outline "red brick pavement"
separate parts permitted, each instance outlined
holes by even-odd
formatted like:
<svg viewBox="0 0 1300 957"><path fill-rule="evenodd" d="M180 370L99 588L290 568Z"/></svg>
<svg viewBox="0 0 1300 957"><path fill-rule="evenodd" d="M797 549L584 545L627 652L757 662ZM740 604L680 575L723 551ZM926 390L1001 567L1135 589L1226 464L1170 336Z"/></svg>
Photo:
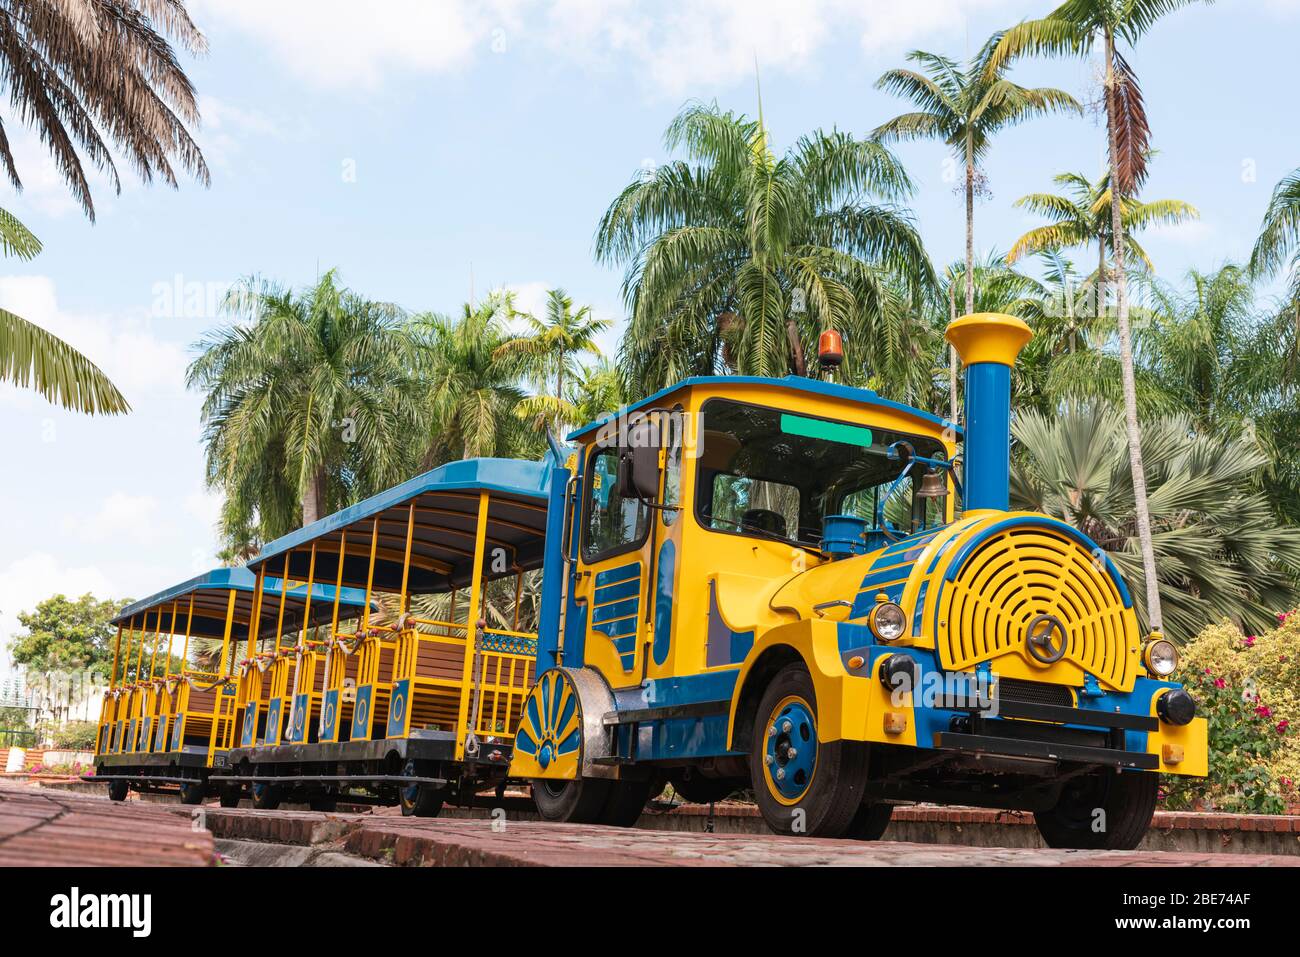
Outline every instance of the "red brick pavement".
<svg viewBox="0 0 1300 957"><path fill-rule="evenodd" d="M790 865L953 866L1254 866L1300 866L1300 858L1265 855L1226 855L1207 853L1093 852L1024 848L961 847L886 841L870 843L744 834L707 834L507 821L501 830L485 819L421 819L394 817L388 814L354 815L217 809L206 808L206 824L219 837L298 844L339 843L350 853L403 866L779 866Z"/></svg>
<svg viewBox="0 0 1300 957"><path fill-rule="evenodd" d="M189 816L160 806L134 802L118 804L99 797L0 783L0 866L212 866L218 861L211 832L193 829Z"/></svg>
<svg viewBox="0 0 1300 957"><path fill-rule="evenodd" d="M0 864L201 865L215 863L214 836L285 844L338 846L354 854L399 865L470 866L767 866L858 865L881 866L1073 866L1096 867L1300 866L1300 858L1242 854L1066 851L1031 848L966 847L886 841L869 843L745 834L712 834L549 824L511 820L502 827L484 819L413 819L381 814L325 814L313 812L202 808L205 830L193 830L190 808L133 801L118 805L103 798L0 783Z"/></svg>

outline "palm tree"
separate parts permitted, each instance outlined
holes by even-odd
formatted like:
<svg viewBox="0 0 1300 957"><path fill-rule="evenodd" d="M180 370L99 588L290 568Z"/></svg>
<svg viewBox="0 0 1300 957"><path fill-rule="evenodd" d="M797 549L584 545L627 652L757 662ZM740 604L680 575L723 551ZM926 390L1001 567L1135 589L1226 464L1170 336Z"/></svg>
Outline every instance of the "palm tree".
<svg viewBox="0 0 1300 957"><path fill-rule="evenodd" d="M1273 277L1288 259L1289 287L1288 297L1293 311L1300 315L1300 168L1280 180L1273 193L1261 226L1261 231L1253 249L1249 265L1253 276Z"/></svg>
<svg viewBox="0 0 1300 957"><path fill-rule="evenodd" d="M112 150L120 150L145 183L158 177L175 188L177 165L207 185L211 179L204 158L185 126L199 123L198 99L167 38L192 54L206 52L206 41L179 0L82 0L76 3L52 3L33 0L5 0L0 5L0 72L14 111L23 122L35 129L52 154L58 169L88 217L94 221L94 207L81 153L107 175L119 193L120 181ZM0 159L15 190L23 188L8 137L0 134Z"/></svg>
<svg viewBox="0 0 1300 957"><path fill-rule="evenodd" d="M1064 194L1034 193L1021 197L1013 205L1036 213L1049 220L1048 224L1029 230L1014 243L1007 257L1008 264L1013 264L1026 255L1047 251L1083 247L1096 243L1098 248L1097 288L1101 289L1110 278L1106 250L1111 245L1112 219L1109 174L1104 174L1094 183L1081 173L1069 172L1054 176L1054 182L1065 189ZM1149 257L1133 236L1134 231L1156 225L1173 225L1200 217L1198 210L1184 201L1172 199L1143 202L1132 196L1125 196L1121 211L1126 257L1148 270L1154 269Z"/></svg>
<svg viewBox="0 0 1300 957"><path fill-rule="evenodd" d="M1229 617L1248 630L1258 630L1276 622L1275 614L1295 607L1300 598L1295 579L1300 569L1300 539L1274 519L1267 500L1255 486L1268 458L1248 435L1199 434L1188 416L1150 419L1142 437L1149 476L1153 545L1161 563L1157 581L1171 637L1187 640L1205 626ZM1018 447L1012 470L1011 497L1014 506L1045 512L1067 522L1092 537L1130 581L1144 570L1137 531L1136 502L1127 452L1126 426L1117 410L1094 404L1046 413L1022 409L1011 426ZM1149 619L1150 607L1142 595L1134 597L1139 616Z"/></svg>
<svg viewBox="0 0 1300 957"><path fill-rule="evenodd" d="M1139 360L1167 403L1191 417L1198 430L1223 434L1252 434L1271 461L1261 486L1283 520L1290 524L1300 502L1300 444L1292 424L1300 414L1300 397L1293 386L1296 333L1294 319L1286 309L1279 316L1263 312L1257 306L1255 287L1248 269L1229 263L1212 272L1190 271L1185 292L1160 288L1152 318L1136 336Z"/></svg>
<svg viewBox="0 0 1300 957"><path fill-rule="evenodd" d="M577 427L594 422L618 410L626 401L620 370L607 360L602 358L592 365L579 367L575 376L568 380L565 397L560 399L544 394L528 396L519 402L515 410L517 416L525 421L542 422L562 434L570 427Z"/></svg>
<svg viewBox="0 0 1300 957"><path fill-rule="evenodd" d="M1134 45L1163 16L1196 0L1067 0L1043 19L1021 22L996 38L986 64L990 72L998 71L1016 57L1032 54L1079 56L1089 54L1099 42L1103 48L1105 75L1104 82L1110 184L1117 200L1111 203L1112 264L1116 286L1117 319L1125 413L1134 490L1137 529L1141 548L1150 628L1158 633L1163 624L1139 428L1126 273L1125 236L1122 215L1126 197L1135 195L1147 175L1150 154L1150 128L1136 75L1120 51L1119 43Z"/></svg>
<svg viewBox="0 0 1300 957"><path fill-rule="evenodd" d="M542 391L554 383L554 391L548 396L557 404L552 413L542 418L558 428L561 422L570 420L561 415L558 407L567 401L566 385L579 373L581 357L601 355L595 338L611 326L609 321L592 317L590 305L573 312L573 300L561 289L552 289L547 292L546 313L544 320L525 314L529 334L510 338L498 348L496 358L518 356L526 369L525 375Z"/></svg>
<svg viewBox="0 0 1300 957"><path fill-rule="evenodd" d="M920 110L902 114L879 126L872 135L877 140L942 139L963 166L966 226L965 249L965 313L974 312L974 199L981 186L978 166L990 148L993 134L1038 115L1059 112L1081 113L1081 106L1068 94L1055 88L1024 88L1002 77L1000 68L990 67L989 56L998 40L995 36L964 69L951 58L919 50L909 53L907 59L921 67L921 72L903 68L887 71L877 82L875 87L911 100Z"/></svg>
<svg viewBox="0 0 1300 957"><path fill-rule="evenodd" d="M256 517L256 530L265 541L330 512L356 498L393 484L410 471L404 436L415 416L408 371L412 352L403 311L392 304L370 301L339 285L332 269L301 295L266 280L251 278L231 289L224 308L244 320L214 331L197 344L199 354L188 370L188 384L206 393L202 411L209 483L225 491L224 531L233 539L248 539Z"/></svg>
<svg viewBox="0 0 1300 957"><path fill-rule="evenodd" d="M520 454L531 448L525 425L514 412L527 393L518 385L527 370L520 356L502 348L509 339L507 324L514 313L512 296L498 292L477 305L466 302L458 319L432 313L416 316L411 325L417 348L417 372L422 394L419 402L424 409L423 430L426 437L423 467L429 468L451 459Z"/></svg>
<svg viewBox="0 0 1300 957"><path fill-rule="evenodd" d="M31 387L50 402L71 410L88 414L118 414L130 411L129 404L105 374L87 358L67 343L47 331L7 310L0 309L0 382L9 382L21 388ZM41 250L41 243L20 221L6 210L0 209L0 253L30 262Z"/></svg>
<svg viewBox="0 0 1300 957"><path fill-rule="evenodd" d="M752 375L806 374L805 355L821 330L835 329L845 334L847 366L871 364L878 370L906 361L901 327L912 303L934 293L936 279L910 215L892 204L909 195L912 184L896 158L880 143L860 141L837 131L809 133L778 159L762 120L722 111L717 105L690 104L675 118L664 136L668 150L684 149L687 159L669 162L627 186L606 210L595 236L597 260L625 265L624 294L631 316L620 354L634 392L646 393L691 374L711 374L726 368Z"/></svg>

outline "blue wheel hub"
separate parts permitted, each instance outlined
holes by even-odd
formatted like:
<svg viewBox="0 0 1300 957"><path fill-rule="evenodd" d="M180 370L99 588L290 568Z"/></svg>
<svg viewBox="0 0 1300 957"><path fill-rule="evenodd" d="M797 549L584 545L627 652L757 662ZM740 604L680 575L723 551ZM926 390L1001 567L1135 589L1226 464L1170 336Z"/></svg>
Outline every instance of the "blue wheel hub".
<svg viewBox="0 0 1300 957"><path fill-rule="evenodd" d="M799 698L782 701L769 719L764 742L764 758L769 784L781 798L790 803L798 801L806 792L811 784L816 765L817 743L815 716L807 704Z"/></svg>
<svg viewBox="0 0 1300 957"><path fill-rule="evenodd" d="M539 750L537 759L541 769L546 769L549 765L554 756L551 744L547 743Z"/></svg>

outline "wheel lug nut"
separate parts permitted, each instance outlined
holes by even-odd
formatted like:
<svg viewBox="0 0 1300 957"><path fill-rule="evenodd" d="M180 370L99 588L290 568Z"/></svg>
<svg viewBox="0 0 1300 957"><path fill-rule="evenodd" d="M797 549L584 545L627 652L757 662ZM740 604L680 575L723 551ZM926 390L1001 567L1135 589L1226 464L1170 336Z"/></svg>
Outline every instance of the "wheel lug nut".
<svg viewBox="0 0 1300 957"><path fill-rule="evenodd" d="M777 780L783 780L785 776L785 768L779 768L776 773Z"/></svg>
<svg viewBox="0 0 1300 957"><path fill-rule="evenodd" d="M782 726L782 730L787 733L792 730L792 724L788 719L783 722Z"/></svg>
<svg viewBox="0 0 1300 957"><path fill-rule="evenodd" d="M765 764L770 765L772 764L774 760L773 755L767 754L764 758Z"/></svg>
<svg viewBox="0 0 1300 957"><path fill-rule="evenodd" d="M797 750L793 747L789 747L787 750L787 758L792 761L797 755Z"/></svg>

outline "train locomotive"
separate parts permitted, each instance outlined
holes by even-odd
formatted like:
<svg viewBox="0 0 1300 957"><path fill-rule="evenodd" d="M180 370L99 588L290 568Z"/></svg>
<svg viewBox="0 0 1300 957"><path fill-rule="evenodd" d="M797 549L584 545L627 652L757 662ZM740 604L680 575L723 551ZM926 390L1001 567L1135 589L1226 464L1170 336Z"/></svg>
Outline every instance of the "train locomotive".
<svg viewBox="0 0 1300 957"><path fill-rule="evenodd" d="M664 780L688 798L707 800L747 787L775 832L869 839L881 835L897 802L924 801L1031 810L1046 843L1058 847L1133 848L1142 839L1156 803L1158 775L1207 773L1206 723L1191 696L1171 678L1177 649L1159 634L1141 635L1128 587L1102 550L1074 527L1039 513L1009 510L1011 368L1032 331L1016 317L977 313L954 321L945 333L965 365L966 429L862 390L808 378L711 377L686 380L603 423L578 431L570 469L557 470L549 506L564 530L548 540L537 677L516 735L511 775L530 779L543 818L628 824Z"/></svg>

